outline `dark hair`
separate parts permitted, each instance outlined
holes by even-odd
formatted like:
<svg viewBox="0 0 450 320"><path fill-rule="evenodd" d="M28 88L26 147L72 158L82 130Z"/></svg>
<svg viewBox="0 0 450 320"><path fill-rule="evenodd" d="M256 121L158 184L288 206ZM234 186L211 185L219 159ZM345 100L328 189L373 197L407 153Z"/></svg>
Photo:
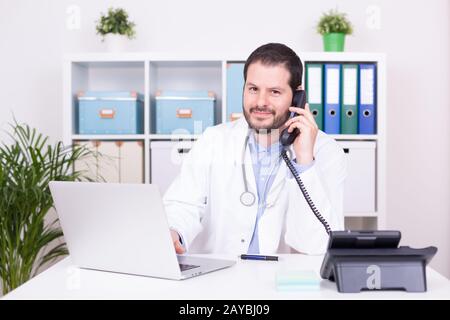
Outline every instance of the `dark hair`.
<svg viewBox="0 0 450 320"><path fill-rule="evenodd" d="M259 62L264 65L274 66L277 65L282 64L286 67L290 74L289 84L293 92L296 91L298 86L302 84L303 65L297 54L290 48L283 44L277 43L269 43L259 47L251 53L246 62L244 68L244 79L246 82L248 68L252 63Z"/></svg>

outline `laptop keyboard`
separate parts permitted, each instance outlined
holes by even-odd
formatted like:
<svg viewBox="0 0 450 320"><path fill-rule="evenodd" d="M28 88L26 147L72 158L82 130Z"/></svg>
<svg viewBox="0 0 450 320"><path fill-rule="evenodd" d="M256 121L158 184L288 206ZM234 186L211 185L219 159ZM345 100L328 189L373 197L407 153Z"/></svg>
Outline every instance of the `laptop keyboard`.
<svg viewBox="0 0 450 320"><path fill-rule="evenodd" d="M180 269L182 272L188 270L195 268L196 268L200 267L197 265L181 264L179 264Z"/></svg>

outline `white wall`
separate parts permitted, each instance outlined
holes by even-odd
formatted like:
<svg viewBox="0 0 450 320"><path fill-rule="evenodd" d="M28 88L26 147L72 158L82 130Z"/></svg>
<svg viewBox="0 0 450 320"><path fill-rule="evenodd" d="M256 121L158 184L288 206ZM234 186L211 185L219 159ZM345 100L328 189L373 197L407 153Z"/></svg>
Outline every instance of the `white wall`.
<svg viewBox="0 0 450 320"><path fill-rule="evenodd" d="M315 1L285 0L271 1L263 0L241 1L172 0L148 1L130 0L124 1L52 0L0 0L0 127L11 121L11 109L19 121L27 122L55 139L61 139L62 133L62 55L69 52L104 51L103 47L95 33L94 22L110 5L126 7L137 26L138 38L129 46L132 51L192 52L238 52L246 56L259 45L270 41L283 42L302 51L322 51L321 39L315 32L315 25L322 11L337 7L346 12L355 25L355 35L347 38L346 51L386 52L387 56L388 148L387 160L388 228L403 230L403 244L418 247L436 245L440 250L431 265L450 278L450 168L449 29L450 8L448 0L396 1L389 0ZM75 4L80 10L81 23L79 29L71 30L66 27L67 7ZM381 11L379 29L368 28L370 5Z"/></svg>

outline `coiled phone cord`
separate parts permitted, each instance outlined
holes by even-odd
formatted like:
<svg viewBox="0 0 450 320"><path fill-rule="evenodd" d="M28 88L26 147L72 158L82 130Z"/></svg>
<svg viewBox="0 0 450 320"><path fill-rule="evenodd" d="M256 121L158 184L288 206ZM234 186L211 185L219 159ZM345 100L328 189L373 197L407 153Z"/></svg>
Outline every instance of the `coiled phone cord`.
<svg viewBox="0 0 450 320"><path fill-rule="evenodd" d="M286 152L286 149L283 148L281 155L284 160L285 161L287 166L290 170L292 174L295 178L299 186L302 193L312 211L319 221L321 222L325 229L328 235L330 235L331 230L329 225L325 219L323 217L315 206L310 197L302 181L301 180L299 175L295 168L292 164Z"/></svg>

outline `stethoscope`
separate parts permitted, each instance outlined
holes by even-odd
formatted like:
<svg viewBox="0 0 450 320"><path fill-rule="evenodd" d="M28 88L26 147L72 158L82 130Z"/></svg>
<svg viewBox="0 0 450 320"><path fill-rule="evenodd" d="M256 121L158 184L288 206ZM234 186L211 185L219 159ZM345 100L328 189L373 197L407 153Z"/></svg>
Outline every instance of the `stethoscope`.
<svg viewBox="0 0 450 320"><path fill-rule="evenodd" d="M246 178L245 157L246 150L249 138L249 134L248 133L245 139L244 145L242 153L242 159L241 164L242 168L242 172L244 187L244 192L242 192L240 196L240 200L241 204L248 207L253 206L256 200L256 198L255 194L248 189L247 179ZM267 181L266 183L266 188L267 186Z"/></svg>
<svg viewBox="0 0 450 320"><path fill-rule="evenodd" d="M245 154L249 138L249 134L246 135L243 151L242 154L242 164L241 162L242 167L242 171L244 186L244 192L241 193L240 200L241 204L245 206L251 206L255 203L256 197L254 193L250 191L249 191L247 183L246 175L245 162Z"/></svg>

